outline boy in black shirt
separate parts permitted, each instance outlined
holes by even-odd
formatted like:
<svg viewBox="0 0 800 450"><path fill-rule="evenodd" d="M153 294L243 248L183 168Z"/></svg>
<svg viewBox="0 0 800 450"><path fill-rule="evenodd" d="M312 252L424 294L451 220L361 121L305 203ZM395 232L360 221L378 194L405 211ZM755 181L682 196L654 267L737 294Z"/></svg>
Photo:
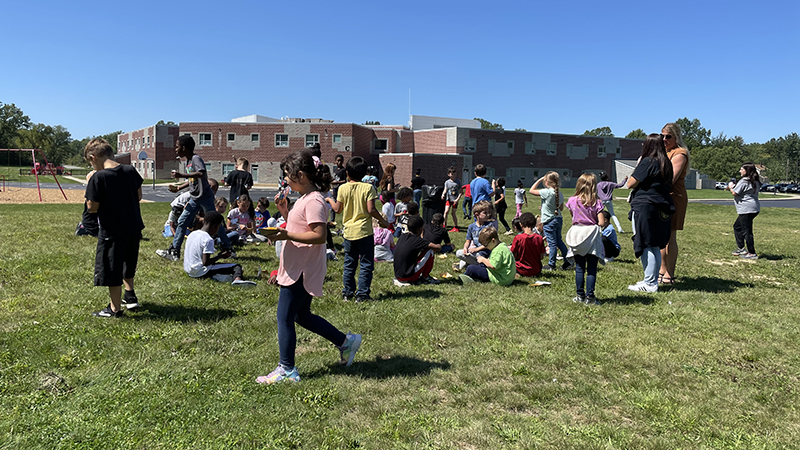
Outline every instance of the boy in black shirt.
<svg viewBox="0 0 800 450"><path fill-rule="evenodd" d="M123 304L129 309L140 307L134 291L134 277L136 270L141 232L144 226L141 216L139 204L142 197L142 178L132 166L118 164L113 158L113 149L105 139L95 138L86 145L84 155L96 171L89 181L85 193L88 212L97 214L99 222L98 243L96 253L94 280L95 286L109 286L110 303L106 308L92 314L97 317L121 317L123 313L121 308ZM125 293L122 298L122 287L124 283Z"/></svg>
<svg viewBox="0 0 800 450"><path fill-rule="evenodd" d="M423 238L435 244L441 245L441 251L442 254L454 251L447 231L444 227L444 216L440 213L435 213L432 217L431 223L425 224L423 231Z"/></svg>
<svg viewBox="0 0 800 450"><path fill-rule="evenodd" d="M431 243L421 237L424 220L418 216L410 216L407 224L409 232L401 234L396 244L393 263L395 276L394 285L400 287L410 286L412 282L422 281L428 284L438 284L438 280L429 276L434 264L434 251L442 249L440 245Z"/></svg>
<svg viewBox="0 0 800 450"><path fill-rule="evenodd" d="M249 171L249 161L245 158L241 157L236 160L236 168L227 175L223 181L225 185L230 186L230 195L229 193L230 204L235 206L237 201L242 194L246 194L249 198L249 190L253 185L253 179L251 174Z"/></svg>

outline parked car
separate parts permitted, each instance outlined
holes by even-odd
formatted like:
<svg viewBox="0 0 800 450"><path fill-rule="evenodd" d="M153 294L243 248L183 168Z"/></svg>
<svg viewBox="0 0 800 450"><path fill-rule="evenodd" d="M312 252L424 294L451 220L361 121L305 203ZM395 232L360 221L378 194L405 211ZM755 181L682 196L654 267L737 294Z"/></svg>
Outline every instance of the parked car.
<svg viewBox="0 0 800 450"><path fill-rule="evenodd" d="M797 192L797 185L791 183L784 186L780 189L780 192L784 193L788 193Z"/></svg>
<svg viewBox="0 0 800 450"><path fill-rule="evenodd" d="M774 192L774 186L771 184L763 184L760 189L761 192Z"/></svg>
<svg viewBox="0 0 800 450"><path fill-rule="evenodd" d="M716 190L725 190L727 187L727 183L723 182L716 182L715 187Z"/></svg>

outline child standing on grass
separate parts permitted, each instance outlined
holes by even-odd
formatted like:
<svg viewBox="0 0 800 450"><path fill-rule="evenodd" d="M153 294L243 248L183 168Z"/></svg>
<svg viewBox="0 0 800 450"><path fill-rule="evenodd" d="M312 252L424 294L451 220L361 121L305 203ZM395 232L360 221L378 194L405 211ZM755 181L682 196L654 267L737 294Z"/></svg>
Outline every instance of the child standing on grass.
<svg viewBox="0 0 800 450"><path fill-rule="evenodd" d="M522 208L523 204L527 206L527 200L526 191L523 184L521 180L517 180L517 187L514 191L515 195L516 213L515 218L521 217L522 212Z"/></svg>
<svg viewBox="0 0 800 450"><path fill-rule="evenodd" d="M460 187L464 194L464 199L462 203L462 208L465 220L469 220L472 216L472 199L470 186L469 182L465 184Z"/></svg>
<svg viewBox="0 0 800 450"><path fill-rule="evenodd" d="M313 296L323 296L323 284L327 268L326 263L325 248L328 211L322 193L329 190L332 177L329 168L308 151L289 153L280 164L286 176L290 187L301 195L290 212L285 198L276 198L275 203L282 216L287 217L286 227L269 236L271 242L285 241L281 254L277 282L280 286L277 314L280 363L269 375L257 377L256 382L263 384L271 384L283 381L301 381L295 363L296 335L295 322L304 328L325 338L340 350L340 359L343 364L351 365L362 342L362 336L358 334L343 333L323 318L311 313L310 307ZM350 198L345 184L340 188L339 197ZM354 170L347 173L351 178L360 180L363 174L357 178ZM353 220L346 210L344 216L345 224ZM373 194L377 196L372 186L357 182L369 187ZM341 211L341 207L334 206L335 210ZM345 233L349 232L346 224Z"/></svg>
<svg viewBox="0 0 800 450"><path fill-rule="evenodd" d="M440 250L441 246L433 243L422 237L424 221L420 216L410 216L408 223L408 232L402 234L398 240L395 250L395 258L393 264L395 276L393 284L399 287L406 287L416 282L421 281L427 284L438 284L439 281L429 276L434 264L434 252Z"/></svg>
<svg viewBox="0 0 800 450"><path fill-rule="evenodd" d="M477 164L474 169L475 179L472 180L470 184L470 190L472 198L472 205L474 209L476 204L482 201L491 201L492 187L490 182L485 177L488 172L484 164Z"/></svg>
<svg viewBox="0 0 800 450"><path fill-rule="evenodd" d="M627 184L628 177L626 176L621 183L613 183L606 172L602 172L600 176L601 181L597 184L598 198L603 202L619 232L624 234L624 232L617 217L614 213L613 202L613 193L614 189L623 187Z"/></svg>
<svg viewBox="0 0 800 450"><path fill-rule="evenodd" d="M572 215L572 226L568 231L566 237L567 244L571 247L576 264L575 271L576 296L572 301L589 305L600 305L595 296L595 289L598 259L604 257L601 229L606 225L603 213L603 202L597 198L597 185L596 176L592 173L584 173L577 181L574 196L569 198L566 204ZM585 275L585 290L584 287L584 273Z"/></svg>
<svg viewBox="0 0 800 450"><path fill-rule="evenodd" d="M488 227L480 231L479 242L491 252L489 258L481 256L477 257L478 263L467 266L465 273L460 275L462 283L467 284L475 281L482 282L491 282L496 285L507 286L513 283L516 273L514 256L506 245L499 240L497 229L492 227Z"/></svg>
<svg viewBox="0 0 800 450"><path fill-rule="evenodd" d="M560 250L565 259L561 269L569 269L571 265L566 259L568 249L562 240L561 233L563 225L563 219L561 213L564 207L563 195L559 192L560 186L560 178L557 172L551 171L540 178L534 183L529 192L534 195L541 197L541 214L540 219L543 225L543 231L549 247L549 258L548 265L543 268L545 270L556 270L557 252ZM544 188L538 189L539 184L544 184Z"/></svg>
<svg viewBox="0 0 800 450"><path fill-rule="evenodd" d="M497 216L499 220L504 226L506 229L505 235L512 235L513 232L505 218L505 214L507 209L507 203L505 199L505 187L506 179L502 177L492 181L492 187L494 194L494 205Z"/></svg>
<svg viewBox="0 0 800 450"><path fill-rule="evenodd" d="M536 217L532 214L527 212L522 214L519 218L513 221L518 221L523 232L515 236L510 249L516 260L516 272L523 276L533 277L540 273L542 268L541 260L546 255L543 238L534 231L536 226Z"/></svg>
<svg viewBox="0 0 800 450"><path fill-rule="evenodd" d="M217 260L231 257L231 250L226 250L215 256L211 256L215 253L214 239L224 219L222 215L216 211L210 211L204 215L202 228L190 234L186 240L186 250L184 254L184 270L191 278L210 278L220 281L232 281L232 286L255 286L256 282L243 280L242 265L231 263L218 264Z"/></svg>
<svg viewBox="0 0 800 450"><path fill-rule="evenodd" d="M448 231L453 232L458 232L458 225L457 214L458 202L460 198L460 193L459 182L456 178L457 174L456 168L451 166L448 170L448 178L444 183L444 190L441 198L446 201L444 213L444 228L447 229L447 221L448 213L452 211L453 224L453 228Z"/></svg>
<svg viewBox="0 0 800 450"><path fill-rule="evenodd" d="M480 243L479 238L480 232L485 228L490 227L497 228L497 224L494 220L494 209L491 202L486 201L476 204L473 210L475 217L475 222L469 225L467 230L465 243L463 249L457 251L456 256L461 260L458 265L459 271L470 264L478 264L478 256L488 257L490 254L490 250Z"/></svg>
<svg viewBox="0 0 800 450"><path fill-rule="evenodd" d="M345 257L343 271L343 285L342 296L345 301L349 301L354 295L357 302L371 300L371 285L374 267L374 239L371 218L375 218L381 227L388 229L389 225L374 206L378 194L372 185L360 181L366 173L367 166L362 157L355 156L349 159L346 166L348 182L339 187L337 199L326 199L336 213L341 213L344 230L344 237L343 246ZM357 286L354 273L360 267Z"/></svg>
<svg viewBox="0 0 800 450"><path fill-rule="evenodd" d="M84 148L84 156L96 172L88 182L85 193L87 209L89 213L97 213L99 225L94 274L94 286L109 286L110 303L103 309L92 314L97 317L123 317L122 307L123 303L129 310L140 306L134 290L134 278L138 261L139 244L141 239L141 232L144 228L139 203L142 197L142 178L132 166L118 164L113 158L113 149L107 141L101 138L94 138ZM125 288L124 298L122 294L123 283Z"/></svg>
<svg viewBox="0 0 800 450"><path fill-rule="evenodd" d="M230 192L229 194L230 204L235 205L237 200L242 194L249 195L249 190L253 185L253 179L251 174L249 171L249 161L245 158L241 157L236 160L236 165L235 170L231 171L223 181L225 185L230 186Z"/></svg>

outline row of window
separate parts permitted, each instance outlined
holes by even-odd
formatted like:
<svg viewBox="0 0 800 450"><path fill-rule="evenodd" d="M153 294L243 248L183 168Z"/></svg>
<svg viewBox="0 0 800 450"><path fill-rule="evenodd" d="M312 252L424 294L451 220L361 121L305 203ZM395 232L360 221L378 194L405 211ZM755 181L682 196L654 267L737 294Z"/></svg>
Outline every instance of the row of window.
<svg viewBox="0 0 800 450"><path fill-rule="evenodd" d="M275 147L289 147L289 134L275 134ZM212 146L212 133L199 133L198 138L199 142L198 143L199 146ZM305 136L305 147L311 147L319 143L319 134L309 134ZM250 133L250 142L259 142L260 138L260 133ZM333 134L333 143L341 143L342 139L342 134ZM236 133L227 133L227 141L232 142L236 140ZM185 135L189 135L192 133L185 133Z"/></svg>
<svg viewBox="0 0 800 450"><path fill-rule="evenodd" d="M129 148L134 146L140 146L144 147L145 145L149 147L150 145L150 136L134 139L129 139L126 141L121 141L120 143L123 148Z"/></svg>

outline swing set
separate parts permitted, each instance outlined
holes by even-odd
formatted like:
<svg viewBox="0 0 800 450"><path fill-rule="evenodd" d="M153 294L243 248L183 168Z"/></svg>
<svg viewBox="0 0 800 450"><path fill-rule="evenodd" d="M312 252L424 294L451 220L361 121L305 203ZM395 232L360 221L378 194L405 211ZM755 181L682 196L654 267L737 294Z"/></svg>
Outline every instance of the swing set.
<svg viewBox="0 0 800 450"><path fill-rule="evenodd" d="M0 149L0 152L9 152L7 160L10 160L10 152L31 152L32 162L32 168L31 172L35 175L38 193L40 202L42 202L42 198L39 177L39 173L46 174L48 173L52 175L66 201L68 199L56 176L57 175L55 167L50 163L47 160L43 152L38 149ZM37 151L40 154L46 165L42 166L40 163L36 162L36 155ZM18 153L18 166L21 166L21 153ZM3 175L3 185L5 190L5 178Z"/></svg>

